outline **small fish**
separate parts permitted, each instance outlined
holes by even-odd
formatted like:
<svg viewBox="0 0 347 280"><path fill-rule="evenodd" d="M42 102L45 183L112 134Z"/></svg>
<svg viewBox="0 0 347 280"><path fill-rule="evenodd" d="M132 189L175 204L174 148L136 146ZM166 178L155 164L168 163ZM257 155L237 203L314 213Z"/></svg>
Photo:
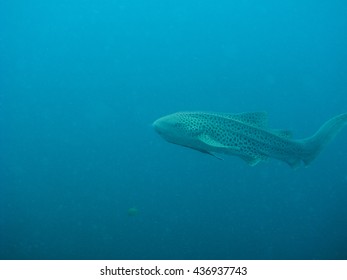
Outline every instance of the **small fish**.
<svg viewBox="0 0 347 280"><path fill-rule="evenodd" d="M130 208L129 208L127 212L128 212L128 216L134 216L138 215L138 209L136 207L132 207Z"/></svg>
<svg viewBox="0 0 347 280"><path fill-rule="evenodd" d="M274 158L288 163L292 168L296 168L303 164L307 166L316 158L319 153L337 134L347 123L347 113L339 115L327 121L321 127L313 136L304 139L296 140L292 139L292 132L285 130L275 130L268 128L268 118L266 112L251 112L235 114L200 112L179 112L162 117L154 122L153 126L158 133L167 141L179 145L191 148L214 156L218 158L217 154L235 155L246 161L249 165L253 166L270 158Z"/></svg>

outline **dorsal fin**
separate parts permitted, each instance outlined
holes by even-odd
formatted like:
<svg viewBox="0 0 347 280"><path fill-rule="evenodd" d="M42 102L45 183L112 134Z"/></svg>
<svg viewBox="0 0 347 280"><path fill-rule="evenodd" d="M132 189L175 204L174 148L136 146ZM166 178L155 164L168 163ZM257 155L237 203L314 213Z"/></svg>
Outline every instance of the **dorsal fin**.
<svg viewBox="0 0 347 280"><path fill-rule="evenodd" d="M267 112L245 112L247 113L229 114L223 114L223 116L231 119L239 121L243 123L262 128L267 128L268 124L268 116Z"/></svg>
<svg viewBox="0 0 347 280"><path fill-rule="evenodd" d="M293 135L291 131L287 130L271 130L271 134L272 133L280 137L284 138L289 139L293 138Z"/></svg>

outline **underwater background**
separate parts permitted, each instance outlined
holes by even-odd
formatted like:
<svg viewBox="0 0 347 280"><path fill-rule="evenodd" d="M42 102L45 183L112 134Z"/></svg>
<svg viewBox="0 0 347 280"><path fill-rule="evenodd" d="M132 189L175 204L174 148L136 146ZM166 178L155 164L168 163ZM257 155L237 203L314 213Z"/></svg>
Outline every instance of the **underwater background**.
<svg viewBox="0 0 347 280"><path fill-rule="evenodd" d="M0 259L347 259L347 128L341 131L309 167L293 170L285 163L273 159L252 168L239 158L224 156L222 161L201 153L165 142L155 132L151 124L161 116L183 110L196 110L235 113L251 111L268 111L271 127L293 130L295 140L311 136L326 120L347 110L347 2L340 0L229 1L187 0L72 0L32 0L0 1Z"/></svg>

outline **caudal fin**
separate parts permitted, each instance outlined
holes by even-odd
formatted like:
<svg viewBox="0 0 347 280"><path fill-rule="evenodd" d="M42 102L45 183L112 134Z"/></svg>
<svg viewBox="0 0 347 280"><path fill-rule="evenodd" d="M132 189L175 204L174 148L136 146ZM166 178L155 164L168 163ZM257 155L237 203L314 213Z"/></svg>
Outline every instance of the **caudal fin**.
<svg viewBox="0 0 347 280"><path fill-rule="evenodd" d="M323 124L319 130L312 136L303 140L299 140L303 146L303 150L302 159L306 166L310 164L317 156L320 152L338 133L347 123L347 113L344 113L332 118Z"/></svg>

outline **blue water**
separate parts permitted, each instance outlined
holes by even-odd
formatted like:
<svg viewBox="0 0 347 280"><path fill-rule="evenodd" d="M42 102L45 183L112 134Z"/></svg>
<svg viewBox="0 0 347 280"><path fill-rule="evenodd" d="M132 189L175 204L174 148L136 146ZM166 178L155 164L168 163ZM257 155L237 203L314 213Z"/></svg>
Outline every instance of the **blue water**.
<svg viewBox="0 0 347 280"><path fill-rule="evenodd" d="M328 119L347 110L347 2L336 0L233 1L91 0L29 0L0 1L0 259L347 259L347 128L341 132L308 168L293 170L283 162L274 160L251 167L239 158L224 156L224 162L204 154L165 142L153 130L151 123L161 116L181 110L197 110L227 112L268 111L271 127L293 130L295 139L310 136Z"/></svg>

